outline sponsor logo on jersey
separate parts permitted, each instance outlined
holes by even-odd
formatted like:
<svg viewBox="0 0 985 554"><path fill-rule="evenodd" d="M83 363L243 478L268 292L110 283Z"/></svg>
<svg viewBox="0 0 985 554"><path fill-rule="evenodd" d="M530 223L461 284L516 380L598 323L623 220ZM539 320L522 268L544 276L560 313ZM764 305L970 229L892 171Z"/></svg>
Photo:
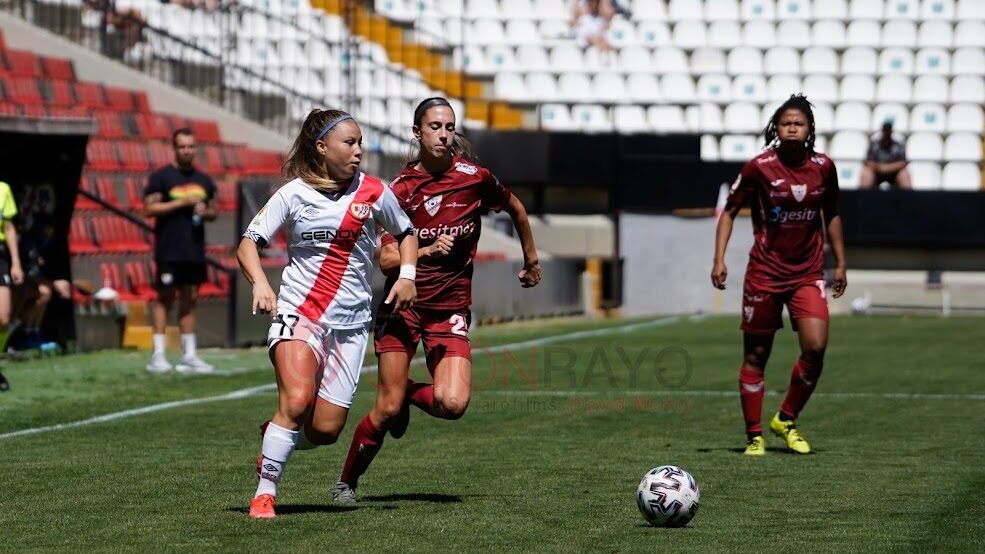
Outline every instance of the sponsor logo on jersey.
<svg viewBox="0 0 985 554"><path fill-rule="evenodd" d="M776 180L770 181L770 185L773 187L777 187L781 185L781 184L786 180L782 178Z"/></svg>
<svg viewBox="0 0 985 554"><path fill-rule="evenodd" d="M743 309L744 316L747 322L751 322L752 319L754 314L754 307L752 306L744 306Z"/></svg>
<svg viewBox="0 0 985 554"><path fill-rule="evenodd" d="M304 241L314 241L318 242L322 241L338 239L343 240L355 240L363 233L364 229L361 227L355 230L349 229L317 229L301 232L301 239Z"/></svg>
<svg viewBox="0 0 985 554"><path fill-rule="evenodd" d="M256 227L260 226L262 222L262 217L265 213L267 205L265 204L257 213L254 219L251 223L251 226Z"/></svg>
<svg viewBox="0 0 985 554"><path fill-rule="evenodd" d="M790 192L779 190L770 190L769 194L770 198L785 198L790 196Z"/></svg>
<svg viewBox="0 0 985 554"><path fill-rule="evenodd" d="M472 165L460 162L456 162L455 166L455 170L469 175L473 175L477 173L478 168Z"/></svg>
<svg viewBox="0 0 985 554"><path fill-rule="evenodd" d="M811 161L821 166L825 165L825 159L819 156L815 156L811 158Z"/></svg>
<svg viewBox="0 0 985 554"><path fill-rule="evenodd" d="M439 235L446 234L454 237L471 235L475 229L475 222L471 222L455 226L441 225L434 227L426 227L413 230L419 239L426 240L437 238Z"/></svg>
<svg viewBox="0 0 985 554"><path fill-rule="evenodd" d="M424 205L425 209L429 215L433 216L437 213L441 206L441 201L444 195L438 195L433 197L432 197L425 200Z"/></svg>
<svg viewBox="0 0 985 554"><path fill-rule="evenodd" d="M730 194L735 192L738 188L740 185L742 178L741 172L736 178L730 188Z"/></svg>
<svg viewBox="0 0 985 554"><path fill-rule="evenodd" d="M448 207L456 208L459 207L466 207L469 205L465 203L454 202L454 201L445 205Z"/></svg>
<svg viewBox="0 0 985 554"><path fill-rule="evenodd" d="M795 184L791 186L791 191L795 199L799 202L803 201L806 196L807 190L807 184Z"/></svg>
<svg viewBox="0 0 985 554"><path fill-rule="evenodd" d="M771 155L764 158L760 158L756 160L758 164L762 165L776 160L777 156L774 154L775 155Z"/></svg>
<svg viewBox="0 0 985 554"><path fill-rule="evenodd" d="M783 210L781 207L777 206L771 209L768 215L767 222L775 224L784 224L790 222L804 222L813 221L818 214L817 210L808 208L797 210Z"/></svg>
<svg viewBox="0 0 985 554"><path fill-rule="evenodd" d="M304 209L301 214L303 218L311 218L313 219L318 217L320 213L318 209L310 206Z"/></svg>
<svg viewBox="0 0 985 554"><path fill-rule="evenodd" d="M744 294L745 299L749 302L754 303L759 303L765 301L765 296L761 295L756 295Z"/></svg>
<svg viewBox="0 0 985 554"><path fill-rule="evenodd" d="M371 213L371 205L367 203L357 202L352 202L349 209L351 214L357 219L362 221L368 219Z"/></svg>

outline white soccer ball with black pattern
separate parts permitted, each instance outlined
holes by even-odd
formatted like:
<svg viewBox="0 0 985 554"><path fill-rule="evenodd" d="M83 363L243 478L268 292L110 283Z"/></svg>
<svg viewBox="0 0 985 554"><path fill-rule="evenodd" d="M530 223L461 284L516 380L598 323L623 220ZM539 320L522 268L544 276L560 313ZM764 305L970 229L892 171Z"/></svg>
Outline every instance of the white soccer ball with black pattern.
<svg viewBox="0 0 985 554"><path fill-rule="evenodd" d="M640 483L636 495L638 508L647 522L654 526L673 527L680 527L685 525L693 518L699 507L700 490L696 481L688 472L678 466L664 465L653 469L647 472Z"/></svg>

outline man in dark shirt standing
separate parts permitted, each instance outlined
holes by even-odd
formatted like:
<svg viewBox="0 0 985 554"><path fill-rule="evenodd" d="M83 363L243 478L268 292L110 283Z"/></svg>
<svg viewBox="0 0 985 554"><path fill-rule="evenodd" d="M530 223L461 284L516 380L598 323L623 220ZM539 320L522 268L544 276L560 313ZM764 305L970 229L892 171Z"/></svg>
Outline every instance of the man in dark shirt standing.
<svg viewBox="0 0 985 554"><path fill-rule="evenodd" d="M871 143L864 166L861 173L859 185L860 189L868 189L878 187L883 181L902 190L908 190L912 188L910 174L906 168L907 164L905 148L899 141L894 140L892 134L893 130L892 121L887 121L883 124L880 138Z"/></svg>
<svg viewBox="0 0 985 554"><path fill-rule="evenodd" d="M189 128L175 130L172 139L175 156L174 163L160 168L151 174L144 192L144 215L156 218L154 255L157 268L156 285L158 296L153 308L153 354L146 370L157 373L165 373L174 369L180 372L209 373L214 368L196 355L195 311L199 285L206 281L204 222L214 220L217 214L213 205L216 188L211 178L194 167L196 144L193 133ZM169 311L177 297L183 356L180 363L172 368L165 355L165 331Z"/></svg>

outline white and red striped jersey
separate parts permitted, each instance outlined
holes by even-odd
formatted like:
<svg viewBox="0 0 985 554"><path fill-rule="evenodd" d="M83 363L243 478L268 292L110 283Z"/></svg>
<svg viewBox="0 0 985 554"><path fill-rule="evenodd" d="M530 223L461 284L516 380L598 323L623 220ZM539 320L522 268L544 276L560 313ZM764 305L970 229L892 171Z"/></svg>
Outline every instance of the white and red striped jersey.
<svg viewBox="0 0 985 554"><path fill-rule="evenodd" d="M380 228L399 236L412 230L412 224L390 189L377 178L358 172L347 190L337 194L319 192L298 178L282 186L256 215L243 235L261 246L268 244L280 228L285 226L288 248L288 263L283 272L278 297L278 313L295 313L332 328L353 328L361 326L371 320L371 275Z"/></svg>

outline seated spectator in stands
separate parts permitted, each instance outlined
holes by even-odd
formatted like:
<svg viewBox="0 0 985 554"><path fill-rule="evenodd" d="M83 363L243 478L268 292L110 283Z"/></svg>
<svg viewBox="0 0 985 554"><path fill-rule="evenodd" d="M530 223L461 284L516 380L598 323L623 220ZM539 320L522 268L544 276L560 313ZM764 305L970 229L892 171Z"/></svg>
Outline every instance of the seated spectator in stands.
<svg viewBox="0 0 985 554"><path fill-rule="evenodd" d="M603 52L610 52L614 49L605 36L615 12L610 0L577 0L574 4L571 21L576 41L582 47L594 46Z"/></svg>
<svg viewBox="0 0 985 554"><path fill-rule="evenodd" d="M859 185L861 189L868 189L878 187L883 181L902 190L908 190L912 188L910 175L906 167L907 163L905 149L901 142L894 140L892 134L893 130L892 121L887 121L883 124L881 135L877 140L873 140L870 146L864 166L861 173Z"/></svg>

